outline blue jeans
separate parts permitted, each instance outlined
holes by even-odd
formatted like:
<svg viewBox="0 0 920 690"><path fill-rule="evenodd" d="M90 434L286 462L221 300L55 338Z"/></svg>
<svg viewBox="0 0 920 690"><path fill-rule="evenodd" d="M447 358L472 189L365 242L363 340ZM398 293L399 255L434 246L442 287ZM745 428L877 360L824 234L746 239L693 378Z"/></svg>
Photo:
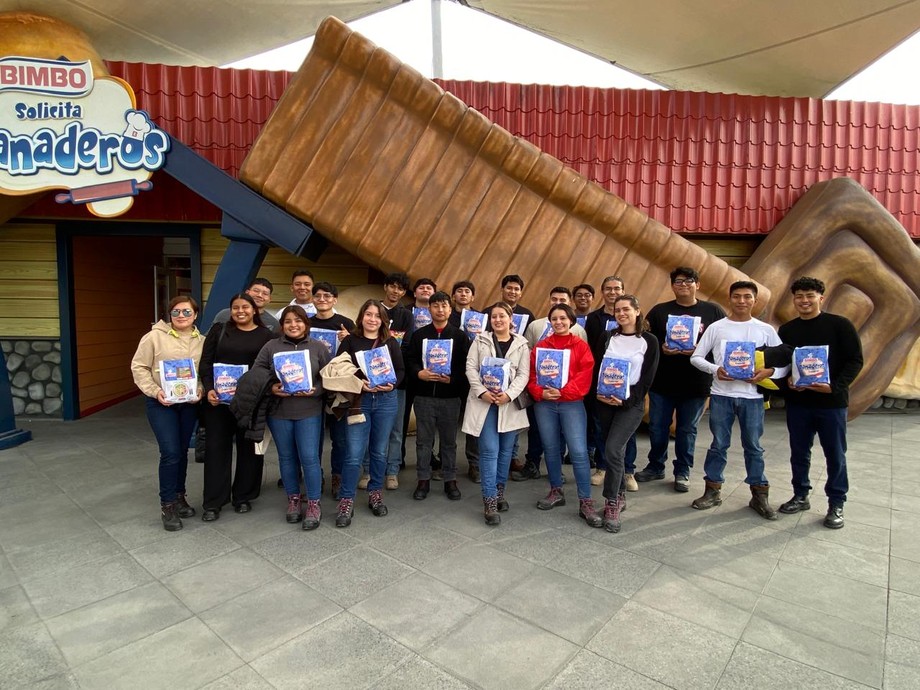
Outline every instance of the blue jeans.
<svg viewBox="0 0 920 690"><path fill-rule="evenodd" d="M514 431L500 433L497 429L498 415L498 407L493 404L487 413L479 438L479 462L481 489L483 498L492 498L497 496L497 484L506 485L513 451L518 432Z"/></svg>
<svg viewBox="0 0 920 690"><path fill-rule="evenodd" d="M690 470L693 466L698 424L706 405L706 397L678 398L649 392L649 424L650 450L648 456L648 470L655 473L664 472L667 461L671 421L676 411L674 475L689 478Z"/></svg>
<svg viewBox="0 0 920 690"><path fill-rule="evenodd" d="M331 453L330 457L331 465L331 473L335 475L340 475L342 474L347 455L347 422L345 416L340 420L331 414L326 414L325 419L331 442Z"/></svg>
<svg viewBox="0 0 920 690"><path fill-rule="evenodd" d="M713 439L705 459L704 466L705 477L707 481L720 483L724 481L724 469L727 463L727 451L730 446L734 419L738 417L747 476L745 482L752 486L768 485L764 472L763 450L759 443L763 432L764 411L763 398L752 399L713 395L710 400L710 411L709 424Z"/></svg>
<svg viewBox="0 0 920 690"><path fill-rule="evenodd" d="M281 477L288 496L300 495L299 473L302 469L307 498L311 500L320 500L322 477L319 450L323 429L322 413L302 419L293 420L268 417L267 423L276 443Z"/></svg>
<svg viewBox="0 0 920 690"><path fill-rule="evenodd" d="M399 473L403 457L403 428L401 422L405 414L406 400L406 390L395 389L398 406L396 421L389 436L388 445L386 476L395 476Z"/></svg>
<svg viewBox="0 0 920 690"><path fill-rule="evenodd" d="M146 413L148 421L157 441L160 453L159 468L159 490L161 503L169 503L177 501L177 494L186 493L186 481L188 461L188 450L197 421L198 413L197 405L192 403L179 403L168 406L162 405L156 398L146 397Z"/></svg>
<svg viewBox="0 0 920 690"><path fill-rule="evenodd" d="M366 418L365 422L357 424L348 424L346 433L348 451L342 474L342 485L340 491L340 498L354 498L364 456L369 455L370 480L367 487L368 491L378 490L382 489L387 466L387 456L390 433L397 420L398 408L397 391L390 391L382 393L363 393L361 401L361 409Z"/></svg>
<svg viewBox="0 0 920 690"><path fill-rule="evenodd" d="M848 489L848 480L846 462L846 436L847 408L816 408L787 404L786 417L790 440L792 479L792 485L795 496L806 496L811 489L809 474L812 447L816 432L824 454L827 466L827 480L825 484L825 491L830 505L844 505Z"/></svg>
<svg viewBox="0 0 920 690"><path fill-rule="evenodd" d="M563 485L562 468L562 445L560 439L560 432L564 435L572 462L579 499L591 498L590 469L587 454L587 432L585 408L582 401L554 402L545 400L536 403L533 407L543 446L547 471L551 487L559 488Z"/></svg>

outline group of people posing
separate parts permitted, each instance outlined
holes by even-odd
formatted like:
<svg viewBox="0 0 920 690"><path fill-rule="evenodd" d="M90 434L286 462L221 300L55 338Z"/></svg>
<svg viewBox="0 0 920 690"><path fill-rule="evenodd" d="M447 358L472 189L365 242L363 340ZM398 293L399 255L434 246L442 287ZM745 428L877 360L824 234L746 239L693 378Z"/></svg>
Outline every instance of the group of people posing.
<svg viewBox="0 0 920 690"><path fill-rule="evenodd" d="M552 288L547 316L539 318L519 304L526 284L519 275L504 276L500 301L475 312L475 285L459 280L448 294L424 277L413 285L411 305L402 304L410 283L404 273L386 275L382 300L366 300L353 321L336 312L338 289L305 271L294 272L291 289L295 299L275 315L268 311L273 285L260 277L218 314L206 337L197 330L198 304L184 295L170 301L167 317L142 338L132 362L133 379L145 395L148 420L158 442L161 513L164 528L173 532L196 513L186 493L187 451L197 421L206 428L202 519L213 522L228 503L239 513L249 512L262 487L264 428L276 443L282 484L287 496L286 520L310 531L320 526L325 479L321 464L326 429L331 443L330 482L337 528L351 525L357 491L365 489L370 513L385 517L384 490L398 489L410 409L417 419L415 500L426 500L433 481L441 481L448 500L462 498L457 482L457 435L463 431L469 478L481 484L484 521L500 525L500 513L508 510L507 482L540 478L543 459L550 489L535 507L547 511L566 504L562 464L572 463L580 516L589 526L619 533L628 490L666 477L670 432L674 428L673 489L688 492L698 425L708 400L712 441L704 462L705 492L691 504L701 510L719 505L734 421L738 418L752 508L766 520L778 518L771 506L761 444L764 416L762 387L775 380L786 396L794 496L778 509L785 514L809 509L811 448L817 433L827 462L827 528L842 528L847 489L846 428L848 389L863 365L859 337L849 320L821 311L826 285L812 277L792 283L793 304L799 316L777 330L756 318L757 285L745 280L730 286L728 316L719 305L699 299L700 277L692 267L677 267L670 276L675 299L655 306L646 313L617 275L601 280L602 306L592 310L596 290L590 285ZM650 445L647 467L637 473L635 435L647 408ZM826 369L820 383L790 375L799 350L809 349L811 371ZM184 366L193 372L191 385L175 386ZM527 431L525 462L518 461L518 438ZM592 485L603 484L603 504L592 499ZM741 343L757 351L738 354L725 346ZM739 369L738 362L751 354L750 369ZM827 355L816 367L812 349Z"/></svg>

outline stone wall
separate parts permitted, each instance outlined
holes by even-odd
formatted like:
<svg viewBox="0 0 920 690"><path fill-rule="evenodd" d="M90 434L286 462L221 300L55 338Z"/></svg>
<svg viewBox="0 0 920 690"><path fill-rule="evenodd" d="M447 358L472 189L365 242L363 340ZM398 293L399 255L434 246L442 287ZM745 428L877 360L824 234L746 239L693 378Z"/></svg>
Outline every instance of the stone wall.
<svg viewBox="0 0 920 690"><path fill-rule="evenodd" d="M14 415L40 416L60 418L62 413L61 365L60 341L45 339L38 340L16 339L14 340L0 340L12 388Z"/></svg>

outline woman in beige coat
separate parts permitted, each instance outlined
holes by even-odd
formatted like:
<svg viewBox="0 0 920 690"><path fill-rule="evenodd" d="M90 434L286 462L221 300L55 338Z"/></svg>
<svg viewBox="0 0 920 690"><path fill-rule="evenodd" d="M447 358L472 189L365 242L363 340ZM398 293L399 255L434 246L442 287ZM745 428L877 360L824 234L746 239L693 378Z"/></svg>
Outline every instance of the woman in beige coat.
<svg viewBox="0 0 920 690"><path fill-rule="evenodd" d="M166 385L160 378L159 364L163 361L192 360L196 374L201 355L204 339L194 324L199 312L196 300L186 296L176 296L168 304L166 319L159 321L141 339L131 363L134 382L146 397L147 418L157 440L160 452L159 479L162 523L166 531L182 530L181 517L194 517L195 511L188 503L186 496L187 455L198 412L197 402L203 391L197 380L185 384L186 400L178 403L170 400L165 391Z"/></svg>
<svg viewBox="0 0 920 690"><path fill-rule="evenodd" d="M511 331L513 309L503 301L488 308L491 330L477 335L470 348L466 364L466 373L470 386L462 428L463 433L479 437L480 469L485 521L489 525L500 525L499 513L509 509L504 494L515 440L518 431L528 427L527 413L515 401L525 392L530 370L530 350L525 339ZM483 383L482 366L485 358L500 358L497 364L508 363L504 368L505 385L501 386L494 378L487 377L488 387Z"/></svg>

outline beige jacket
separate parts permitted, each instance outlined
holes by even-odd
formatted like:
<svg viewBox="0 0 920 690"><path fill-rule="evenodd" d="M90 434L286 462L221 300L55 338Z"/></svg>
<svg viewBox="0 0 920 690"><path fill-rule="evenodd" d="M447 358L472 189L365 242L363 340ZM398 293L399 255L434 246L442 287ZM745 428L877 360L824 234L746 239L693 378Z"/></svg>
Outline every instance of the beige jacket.
<svg viewBox="0 0 920 690"><path fill-rule="evenodd" d="M130 364L135 385L148 397L156 398L161 388L158 366L160 361L187 358L193 359L197 371L205 338L195 327L190 334L181 335L162 320L153 325L150 331L142 337Z"/></svg>
<svg viewBox="0 0 920 690"><path fill-rule="evenodd" d="M485 357L501 356L495 349L491 332L477 335L470 348L466 363L466 373L470 386L462 428L462 432L478 437L481 431L491 404L482 400L478 397L487 390L480 381L480 364ZM518 397L526 388L530 372L530 349L522 336L513 333L513 341L505 358L511 362L511 382L506 392L512 400ZM501 433L523 429L529 427L526 410L518 410L512 402L498 406L498 432Z"/></svg>

